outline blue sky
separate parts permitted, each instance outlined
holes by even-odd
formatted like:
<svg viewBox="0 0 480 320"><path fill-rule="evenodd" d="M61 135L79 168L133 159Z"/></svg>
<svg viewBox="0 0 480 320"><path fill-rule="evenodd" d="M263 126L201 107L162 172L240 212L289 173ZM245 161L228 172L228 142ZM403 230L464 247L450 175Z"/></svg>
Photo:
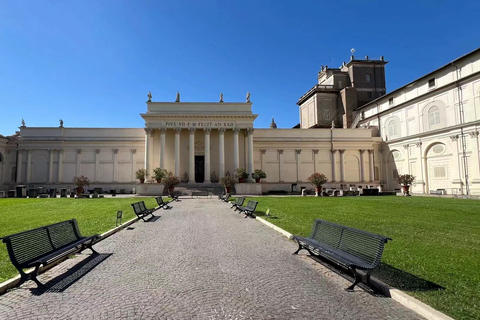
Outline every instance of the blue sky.
<svg viewBox="0 0 480 320"><path fill-rule="evenodd" d="M387 93L479 47L480 9L479 1L288 1L209 1L121 1L117 0L47 1L20 1L0 0L0 134L10 135L17 131L23 117L27 126L59 126L59 119L63 119L65 127L143 127L143 120L138 114L145 112L148 91L152 91L153 101L174 101L176 92L180 91L183 102L218 101L220 92L224 93L224 101L244 102L247 90L251 92L254 113L259 115L254 125L258 128L268 127L273 116L280 128L290 128L299 122L297 100L316 83L317 72L322 64L337 67L349 59L351 47L356 49L356 56L377 58L383 55L388 62L386 69Z"/></svg>

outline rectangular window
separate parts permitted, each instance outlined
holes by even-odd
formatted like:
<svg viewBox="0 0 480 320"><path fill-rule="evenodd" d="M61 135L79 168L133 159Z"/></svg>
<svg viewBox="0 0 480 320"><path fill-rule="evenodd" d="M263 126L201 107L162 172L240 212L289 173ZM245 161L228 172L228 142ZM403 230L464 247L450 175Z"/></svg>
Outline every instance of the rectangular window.
<svg viewBox="0 0 480 320"><path fill-rule="evenodd" d="M446 167L444 166L436 166L432 169L434 169L434 178L446 178Z"/></svg>
<svg viewBox="0 0 480 320"><path fill-rule="evenodd" d="M393 98L389 98L389 104L390 106L393 105Z"/></svg>
<svg viewBox="0 0 480 320"><path fill-rule="evenodd" d="M436 83L435 82L435 78L433 78L429 80L428 83L428 87L431 88L435 87Z"/></svg>

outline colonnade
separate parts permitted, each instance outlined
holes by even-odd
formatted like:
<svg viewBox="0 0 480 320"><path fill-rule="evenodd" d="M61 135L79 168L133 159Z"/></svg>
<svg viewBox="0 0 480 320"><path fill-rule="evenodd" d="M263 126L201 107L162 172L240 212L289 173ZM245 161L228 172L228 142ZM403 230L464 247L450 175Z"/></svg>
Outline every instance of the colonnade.
<svg viewBox="0 0 480 320"><path fill-rule="evenodd" d="M204 156L204 172L205 178L204 183L209 183L211 174L211 146L210 137L213 130L217 130L219 135L218 144L218 149L219 179L225 175L225 132L230 129L220 128L216 129L206 128L176 128L170 129L175 131L174 147L174 168L173 172L175 176L179 177L180 173L181 155L180 151L181 147L181 134L182 130L188 130L189 134L189 141L188 168L189 182L195 182L195 132L198 130L203 130L205 151ZM167 129L163 128L157 129L145 128L146 137L145 142L145 167L149 173L153 171L153 138L157 130L160 134L160 148L159 161L160 168L165 169L166 145L166 139ZM240 131L243 130L245 134L247 143L247 170L249 174L248 181L253 181L252 176L254 168L253 143L253 128L248 128L244 129L234 128L233 133L233 164L235 170L240 167L239 136Z"/></svg>

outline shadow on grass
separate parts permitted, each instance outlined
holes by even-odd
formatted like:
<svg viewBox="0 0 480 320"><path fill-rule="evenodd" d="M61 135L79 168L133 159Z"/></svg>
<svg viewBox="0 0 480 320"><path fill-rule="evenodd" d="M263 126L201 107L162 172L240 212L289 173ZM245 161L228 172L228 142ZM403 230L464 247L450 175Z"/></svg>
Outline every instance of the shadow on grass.
<svg viewBox="0 0 480 320"><path fill-rule="evenodd" d="M111 253L107 254L93 254L87 257L87 258L80 262L63 274L56 277L46 283L45 282L45 287L35 288L31 289L32 294L39 296L45 293L60 293L64 291L83 277L91 271L101 263L112 255Z"/></svg>
<svg viewBox="0 0 480 320"><path fill-rule="evenodd" d="M266 220L273 219L280 219L276 216L271 215L273 214L266 215L266 212L264 211L255 211L255 216L261 217L262 218Z"/></svg>
<svg viewBox="0 0 480 320"><path fill-rule="evenodd" d="M431 291L444 290L445 288L437 284L427 280L418 277L414 275L384 263L381 263L378 268L373 271L371 275L393 287L403 291Z"/></svg>

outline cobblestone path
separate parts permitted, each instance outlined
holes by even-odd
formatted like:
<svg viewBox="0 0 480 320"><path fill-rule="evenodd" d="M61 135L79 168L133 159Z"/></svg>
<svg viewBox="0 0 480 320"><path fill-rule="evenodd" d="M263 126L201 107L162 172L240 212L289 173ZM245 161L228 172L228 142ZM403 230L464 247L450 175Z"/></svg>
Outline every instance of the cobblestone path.
<svg viewBox="0 0 480 320"><path fill-rule="evenodd" d="M375 297L357 288L353 294L343 291L348 282L305 256L291 256L298 246L259 222L235 213L229 209L229 205L214 199L185 199L180 202L173 203L173 209L157 211L158 220L146 223L140 221L132 225L133 230L124 230L95 245L96 250L106 255L90 256L89 250L53 268L40 276L40 280L47 283L49 290L36 290L34 283L30 281L0 297L0 319L420 319L418 315L390 299Z"/></svg>

